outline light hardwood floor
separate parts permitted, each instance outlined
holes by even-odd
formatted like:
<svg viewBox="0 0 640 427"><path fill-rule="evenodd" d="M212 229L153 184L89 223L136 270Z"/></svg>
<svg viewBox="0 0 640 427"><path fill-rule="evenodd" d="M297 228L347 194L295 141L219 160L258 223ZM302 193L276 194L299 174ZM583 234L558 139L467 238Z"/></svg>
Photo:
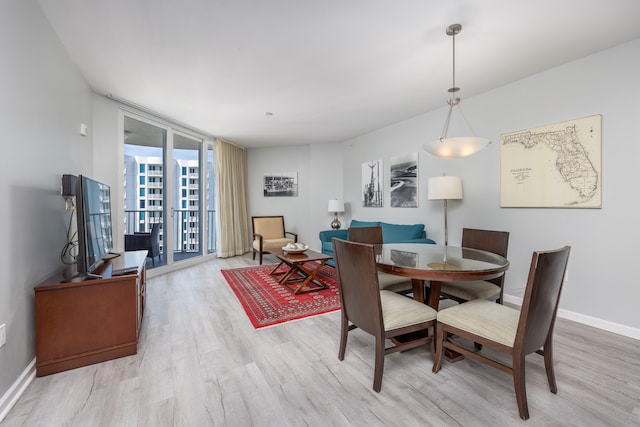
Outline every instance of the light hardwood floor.
<svg viewBox="0 0 640 427"><path fill-rule="evenodd" d="M340 314L336 312L255 331L219 270L255 264L248 255L225 260L215 260L149 280L147 305L137 355L35 379L0 426L414 426L506 426L526 424L519 419L511 376L466 359L452 364L445 361L439 374L431 373L432 357L426 348L387 355L381 393L372 391L374 340L360 330L351 332L344 362L337 360ZM555 336L555 355L558 395L549 392L541 356L532 355L527 358L527 386L531 426L611 426L640 425L640 342L565 320L558 319ZM267 255L265 263L275 261Z"/></svg>

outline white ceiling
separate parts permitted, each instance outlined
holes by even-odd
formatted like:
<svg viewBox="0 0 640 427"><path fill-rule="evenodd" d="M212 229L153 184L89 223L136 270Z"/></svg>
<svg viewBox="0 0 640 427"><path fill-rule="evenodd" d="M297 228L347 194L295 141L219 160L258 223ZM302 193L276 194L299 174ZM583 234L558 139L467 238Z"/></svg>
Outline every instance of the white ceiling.
<svg viewBox="0 0 640 427"><path fill-rule="evenodd" d="M190 0L38 0L50 23L85 78L97 93L114 95L214 135L247 147L337 142L446 106L452 74L452 39L445 34L446 26L458 22L464 27L456 39L456 82L463 99L640 36L640 0Z"/></svg>

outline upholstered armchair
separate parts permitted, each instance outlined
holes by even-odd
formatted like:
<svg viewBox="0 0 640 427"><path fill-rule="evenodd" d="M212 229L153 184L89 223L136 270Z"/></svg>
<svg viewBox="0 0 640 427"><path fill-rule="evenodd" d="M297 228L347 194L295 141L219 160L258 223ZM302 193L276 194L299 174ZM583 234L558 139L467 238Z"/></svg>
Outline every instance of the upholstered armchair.
<svg viewBox="0 0 640 427"><path fill-rule="evenodd" d="M158 257L161 261L161 255L159 243L159 234L161 223L153 223L150 233L138 232L125 236L125 251L146 250L148 251L147 257L152 258L152 265L155 265L155 257Z"/></svg>
<svg viewBox="0 0 640 427"><path fill-rule="evenodd" d="M289 243L293 243L297 242L297 234L292 232L285 231L284 220L284 216L252 216L253 242L253 254L252 259L255 259L256 253L259 253L259 263L262 264L264 253L270 253L270 249L277 248L281 248ZM287 238L288 234L292 238Z"/></svg>

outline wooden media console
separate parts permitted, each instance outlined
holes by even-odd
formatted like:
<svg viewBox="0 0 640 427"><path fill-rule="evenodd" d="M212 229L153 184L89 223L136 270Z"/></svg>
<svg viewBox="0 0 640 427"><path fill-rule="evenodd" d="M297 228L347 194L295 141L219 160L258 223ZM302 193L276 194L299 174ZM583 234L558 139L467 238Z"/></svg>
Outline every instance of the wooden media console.
<svg viewBox="0 0 640 427"><path fill-rule="evenodd" d="M104 262L94 273L103 277L79 281L63 282L62 272L51 277L35 287L35 300L36 376L43 376L120 357L136 354L139 334L145 305L146 279L145 261L147 256L147 251L131 251ZM127 269L127 274L111 275L117 269Z"/></svg>

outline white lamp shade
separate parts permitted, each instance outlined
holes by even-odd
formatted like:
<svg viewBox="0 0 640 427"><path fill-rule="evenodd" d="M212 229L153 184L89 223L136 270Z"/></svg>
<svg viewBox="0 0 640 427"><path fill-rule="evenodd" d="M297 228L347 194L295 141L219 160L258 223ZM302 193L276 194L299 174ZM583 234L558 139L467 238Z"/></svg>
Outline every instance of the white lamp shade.
<svg viewBox="0 0 640 427"><path fill-rule="evenodd" d="M462 187L462 178L455 176L441 176L437 177L433 177L428 179L428 200L442 200L461 199L463 198Z"/></svg>
<svg viewBox="0 0 640 427"><path fill-rule="evenodd" d="M456 137L452 138L448 137L438 139L423 145L423 149L429 153L436 156L446 158L462 158L474 154L490 144L490 140L485 138L475 137Z"/></svg>
<svg viewBox="0 0 640 427"><path fill-rule="evenodd" d="M341 201L337 199L330 199L328 205L328 212L344 212L344 203Z"/></svg>

